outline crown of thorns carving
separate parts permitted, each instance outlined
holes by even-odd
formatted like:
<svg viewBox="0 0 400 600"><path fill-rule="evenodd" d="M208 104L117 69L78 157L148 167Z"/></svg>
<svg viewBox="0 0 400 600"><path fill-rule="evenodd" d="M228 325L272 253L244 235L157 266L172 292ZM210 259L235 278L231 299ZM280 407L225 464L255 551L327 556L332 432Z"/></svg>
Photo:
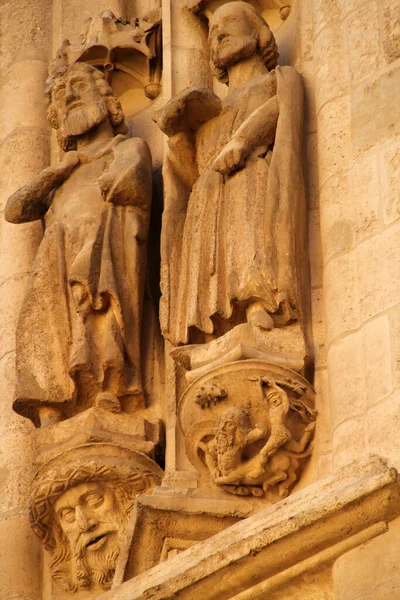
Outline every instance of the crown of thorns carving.
<svg viewBox="0 0 400 600"><path fill-rule="evenodd" d="M54 511L53 507L56 500L69 489L83 483L98 481L108 484L119 491L128 504L132 505L135 497L138 493L147 491L159 482L157 474L148 469L136 466L108 465L92 459L76 461L72 464L59 468L54 467L37 479L33 486L29 510L31 527L35 533L42 541L46 549L50 551L55 548L56 542L53 532Z"/></svg>

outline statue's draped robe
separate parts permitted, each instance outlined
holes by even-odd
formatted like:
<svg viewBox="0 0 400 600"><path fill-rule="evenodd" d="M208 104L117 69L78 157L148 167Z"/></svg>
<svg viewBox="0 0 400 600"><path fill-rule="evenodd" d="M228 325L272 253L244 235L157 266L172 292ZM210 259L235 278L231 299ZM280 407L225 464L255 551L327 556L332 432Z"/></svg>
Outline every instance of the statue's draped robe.
<svg viewBox="0 0 400 600"><path fill-rule="evenodd" d="M14 406L16 411L38 423L37 407L42 406L60 406L68 413L78 402L83 409L93 404L95 394L105 389L119 396L141 395L140 342L141 303L143 294L147 236L151 198L143 198L137 206L117 206L104 200L97 180L112 162L114 148L126 139L119 135L97 159L80 165L55 193L51 206L46 215L45 233L37 254L17 327L17 385Z"/></svg>
<svg viewBox="0 0 400 600"><path fill-rule="evenodd" d="M292 67L279 67L274 71L232 91L224 101L222 112L199 129L196 138L196 147L199 176L185 204L185 190L167 159L164 171L166 186L166 207L163 218L161 301L161 322L164 335L175 344L184 344L190 341L190 328L194 327L208 334L215 332L212 317L230 319L236 304L244 306L255 300L262 300L266 309L272 314L279 310L281 302L287 302L294 313L299 309L299 274L304 253L304 187L302 171L302 142L303 92L301 78ZM245 119L276 94L278 100L279 114L273 150L257 147L248 158L245 167L226 178L213 169L213 162Z"/></svg>

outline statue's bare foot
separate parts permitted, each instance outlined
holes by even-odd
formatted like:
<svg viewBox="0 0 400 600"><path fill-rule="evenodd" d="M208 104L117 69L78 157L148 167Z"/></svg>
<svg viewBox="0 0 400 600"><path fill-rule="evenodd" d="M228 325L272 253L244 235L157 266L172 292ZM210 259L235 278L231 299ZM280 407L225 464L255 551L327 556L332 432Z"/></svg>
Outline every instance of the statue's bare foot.
<svg viewBox="0 0 400 600"><path fill-rule="evenodd" d="M248 487L249 486L237 485L225 485L220 487L223 489L223 490L235 495L243 496L247 496L250 495L250 491Z"/></svg>
<svg viewBox="0 0 400 600"><path fill-rule="evenodd" d="M104 392L97 394L95 401L95 406L114 413L121 413L121 407L120 402L118 398L112 394Z"/></svg>
<svg viewBox="0 0 400 600"><path fill-rule="evenodd" d="M57 408L48 406L43 406L38 409L40 423L40 427L43 428L50 426L61 421L63 417L61 410Z"/></svg>
<svg viewBox="0 0 400 600"><path fill-rule="evenodd" d="M265 330L272 330L274 327L274 323L272 318L265 308L265 304L261 301L255 301L248 306L246 310L246 317L249 324L255 327Z"/></svg>
<svg viewBox="0 0 400 600"><path fill-rule="evenodd" d="M262 309L252 311L247 315L248 323L253 326L266 330L271 330L275 327L272 319L268 312Z"/></svg>
<svg viewBox="0 0 400 600"><path fill-rule="evenodd" d="M231 475L220 476L216 478L215 477L215 482L217 485L230 484L238 484L238 478L236 474L229 474Z"/></svg>

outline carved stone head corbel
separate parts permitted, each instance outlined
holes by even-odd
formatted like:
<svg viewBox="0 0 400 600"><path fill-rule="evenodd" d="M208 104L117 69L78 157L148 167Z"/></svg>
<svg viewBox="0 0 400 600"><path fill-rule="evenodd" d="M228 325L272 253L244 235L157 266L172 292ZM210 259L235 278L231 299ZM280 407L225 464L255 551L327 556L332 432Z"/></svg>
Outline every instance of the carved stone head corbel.
<svg viewBox="0 0 400 600"><path fill-rule="evenodd" d="M153 461L141 453L127 450L117 446L89 444L60 454L42 466L35 476L30 505L30 521L33 529L52 558L50 563L54 585L72 593L85 590L98 593L111 587L123 533L137 494L148 492L160 482L162 471Z"/></svg>

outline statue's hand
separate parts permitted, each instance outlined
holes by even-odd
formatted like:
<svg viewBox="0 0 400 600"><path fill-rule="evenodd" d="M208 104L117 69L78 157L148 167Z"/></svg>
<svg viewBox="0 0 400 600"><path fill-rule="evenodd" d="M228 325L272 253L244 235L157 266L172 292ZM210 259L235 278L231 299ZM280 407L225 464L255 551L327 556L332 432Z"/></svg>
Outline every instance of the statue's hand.
<svg viewBox="0 0 400 600"><path fill-rule="evenodd" d="M306 433L314 431L314 430L316 426L316 422L314 421L312 421L305 427L304 432Z"/></svg>
<svg viewBox="0 0 400 600"><path fill-rule="evenodd" d="M56 173L60 173L66 178L79 163L80 161L79 155L77 151L70 151L66 153L61 162L49 168L51 168Z"/></svg>
<svg viewBox="0 0 400 600"><path fill-rule="evenodd" d="M79 153L76 151L70 151L65 154L65 155L61 163L61 165L62 165L68 168L72 168L78 165L80 161Z"/></svg>
<svg viewBox="0 0 400 600"><path fill-rule="evenodd" d="M101 192L105 201L108 201L108 194L111 188L115 178L110 172L106 172L98 178L98 183L100 187Z"/></svg>
<svg viewBox="0 0 400 600"><path fill-rule="evenodd" d="M249 153L248 146L245 139L237 139L233 138L224 148L220 153L214 162L213 169L225 175L229 174L235 170L242 168L245 164L246 159Z"/></svg>

